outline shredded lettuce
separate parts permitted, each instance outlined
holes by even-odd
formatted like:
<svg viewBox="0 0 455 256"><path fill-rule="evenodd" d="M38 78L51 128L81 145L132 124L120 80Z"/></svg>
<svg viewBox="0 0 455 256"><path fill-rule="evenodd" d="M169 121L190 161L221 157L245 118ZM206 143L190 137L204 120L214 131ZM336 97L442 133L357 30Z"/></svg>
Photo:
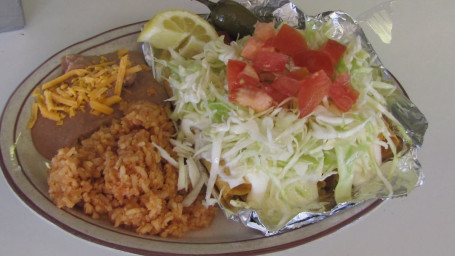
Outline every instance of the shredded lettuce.
<svg viewBox="0 0 455 256"><path fill-rule="evenodd" d="M384 121L384 116L392 123L397 123L386 108L386 97L394 92L395 87L383 81L374 67L370 66L371 56L362 49L360 38L353 36L341 38L348 48L336 68L337 72L347 71L351 77L352 86L359 91L359 99L352 109L344 114L326 100L308 117L300 118L298 110L278 106L261 113L233 104L228 99L225 67L229 59L241 59L240 54L244 41L239 41L226 45L221 38L208 43L202 53L191 59L186 59L171 51L171 59L160 62L160 73L169 75L158 78L167 80L173 91L172 101L175 107L171 117L175 122L178 132L173 144L179 158L178 165L180 169L179 188L188 188L190 184L194 189L189 197L185 199L185 204L192 202L202 186L201 179L206 183L206 204L217 202L213 193L217 175L232 187L247 181L253 186L245 202L237 199L230 202L233 206L256 210L263 224L272 229L280 227L299 213L306 211L321 212L327 209L328 202L320 199L318 185L332 175L338 175L338 182L334 194L337 203L363 200L380 190L386 196L390 196L397 185L390 180L397 178L407 189L413 184L414 178L397 172L400 161L389 130ZM311 29L319 24L310 24L304 32L310 48L319 48L333 32L330 24L324 24L321 29ZM199 159L205 159L211 162L208 177L197 169ZM394 155L391 161L382 164L381 148L392 148ZM226 166L230 172L223 171Z"/></svg>

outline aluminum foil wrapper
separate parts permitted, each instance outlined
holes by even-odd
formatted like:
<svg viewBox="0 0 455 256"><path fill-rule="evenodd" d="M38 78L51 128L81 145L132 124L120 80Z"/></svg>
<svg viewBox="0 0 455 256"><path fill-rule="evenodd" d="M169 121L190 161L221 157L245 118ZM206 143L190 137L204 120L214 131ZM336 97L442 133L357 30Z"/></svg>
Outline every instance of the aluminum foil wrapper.
<svg viewBox="0 0 455 256"><path fill-rule="evenodd" d="M238 2L250 10L262 21L268 22L273 21L278 24L284 21L289 25L303 30L312 23L311 29L320 29L326 22L331 22L334 26L330 38L343 42L346 37L352 38L352 35L360 36L362 48L373 57L371 65L379 70L384 80L397 86L398 90L387 98L388 109L402 125L406 133L412 141L412 145L404 156L399 159L398 171L390 181L393 188L393 194L385 187L379 178L370 180L364 184L354 193L352 202L338 204L326 212L302 212L298 214L283 226L270 228L262 223L257 212L250 209L243 209L232 211L230 206L220 201L221 207L228 218L242 223L247 227L258 230L267 236L273 235L314 223L318 222L339 212L370 199L386 199L405 196L410 192L408 188L422 185L424 177L417 156L417 152L422 145L428 122L424 116L408 97L402 86L388 70L384 67L372 46L367 39L360 25L346 13L338 11L329 11L313 16L308 16L293 3L286 0L238 0ZM143 48L145 57L149 65L153 65L153 58L150 47L147 43ZM401 186L397 184L406 184L406 186Z"/></svg>

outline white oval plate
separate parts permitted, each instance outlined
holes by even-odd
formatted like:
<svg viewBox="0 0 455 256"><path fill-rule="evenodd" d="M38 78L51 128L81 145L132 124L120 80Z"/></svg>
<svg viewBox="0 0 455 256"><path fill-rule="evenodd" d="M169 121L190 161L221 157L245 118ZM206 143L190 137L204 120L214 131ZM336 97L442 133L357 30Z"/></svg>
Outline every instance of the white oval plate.
<svg viewBox="0 0 455 256"><path fill-rule="evenodd" d="M299 229L273 236L265 237L259 232L246 228L242 224L233 222L226 219L222 212L218 214L214 222L209 228L198 231L189 232L182 238L163 238L155 236L141 236L129 230L114 227L106 221L92 219L76 209L58 209L48 196L46 161L34 148L31 138L30 131L25 128L28 121L33 100L31 94L34 88L60 74L60 60L62 56L72 53L88 55L104 54L120 49L140 50L140 44L135 41L144 22L139 22L110 30L88 39L72 45L56 53L43 63L24 80L16 89L8 101L1 118L0 129L0 162L5 178L16 193L27 205L50 222L79 237L105 246L143 255L214 255L218 254L229 255L247 255L265 253L281 250L306 243L329 234L354 221L380 204L382 200L370 200L347 209L317 223L309 225Z"/></svg>

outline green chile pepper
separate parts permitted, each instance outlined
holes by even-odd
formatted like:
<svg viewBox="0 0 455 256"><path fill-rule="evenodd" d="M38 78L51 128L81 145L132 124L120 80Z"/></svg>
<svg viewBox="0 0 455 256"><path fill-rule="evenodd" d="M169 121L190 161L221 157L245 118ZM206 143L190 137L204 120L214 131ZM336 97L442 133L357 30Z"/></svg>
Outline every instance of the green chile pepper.
<svg viewBox="0 0 455 256"><path fill-rule="evenodd" d="M206 5L210 10L209 21L214 25L217 30L227 32L232 39L240 38L253 33L255 25L259 20L252 12L237 2L230 0L221 0L216 3L212 2L208 0L196 0Z"/></svg>

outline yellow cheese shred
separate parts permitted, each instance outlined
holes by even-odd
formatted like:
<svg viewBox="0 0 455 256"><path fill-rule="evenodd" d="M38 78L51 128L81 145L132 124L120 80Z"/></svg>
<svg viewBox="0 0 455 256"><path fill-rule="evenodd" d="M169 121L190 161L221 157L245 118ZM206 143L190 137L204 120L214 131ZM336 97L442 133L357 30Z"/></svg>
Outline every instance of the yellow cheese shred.
<svg viewBox="0 0 455 256"><path fill-rule="evenodd" d="M55 93L51 92L51 96L52 100L56 103L59 103L68 106L73 107L77 107L77 101L74 100L68 97L65 97Z"/></svg>
<svg viewBox="0 0 455 256"><path fill-rule="evenodd" d="M42 89L45 90L52 87L57 85L70 78L74 76L82 76L86 74L87 72L87 70L83 69L74 69L53 80L42 85Z"/></svg>
<svg viewBox="0 0 455 256"><path fill-rule="evenodd" d="M94 111L109 115L113 113L114 109L106 105L95 100L90 100L89 105L90 103L90 106Z"/></svg>
<svg viewBox="0 0 455 256"><path fill-rule="evenodd" d="M116 95L112 96L108 98L107 98L103 101L103 105L104 104L108 106L110 106L121 101L123 99L119 96Z"/></svg>
<svg viewBox="0 0 455 256"><path fill-rule="evenodd" d="M122 100L121 96L125 76L139 72L147 69L141 65L132 66L129 60L129 54L128 50L123 49L116 52L119 59L119 64L115 61L107 61L106 56L101 56L99 62L88 66L84 69L74 69L50 81L43 84L41 88L37 87L32 94L36 100L32 105L31 115L26 129L30 129L34 126L39 114L46 118L53 120L59 125L63 123L63 119L67 116L71 117L76 115L77 111L85 111L85 106L88 104L92 110L91 113L95 115L103 114L108 115L112 114L115 110L111 107Z"/></svg>
<svg viewBox="0 0 455 256"><path fill-rule="evenodd" d="M126 70L126 75L127 75L131 74L136 73L142 70L142 66L140 65L136 65L136 66L129 68Z"/></svg>
<svg viewBox="0 0 455 256"><path fill-rule="evenodd" d="M120 60L120 66L118 72L115 86L114 90L114 94L120 96L124 80L126 72L127 65L128 59L128 55L124 55Z"/></svg>
<svg viewBox="0 0 455 256"><path fill-rule="evenodd" d="M39 108L37 103L36 102L32 104L31 116L28 123L26 127L27 129L31 129L35 123L37 119L38 115Z"/></svg>

